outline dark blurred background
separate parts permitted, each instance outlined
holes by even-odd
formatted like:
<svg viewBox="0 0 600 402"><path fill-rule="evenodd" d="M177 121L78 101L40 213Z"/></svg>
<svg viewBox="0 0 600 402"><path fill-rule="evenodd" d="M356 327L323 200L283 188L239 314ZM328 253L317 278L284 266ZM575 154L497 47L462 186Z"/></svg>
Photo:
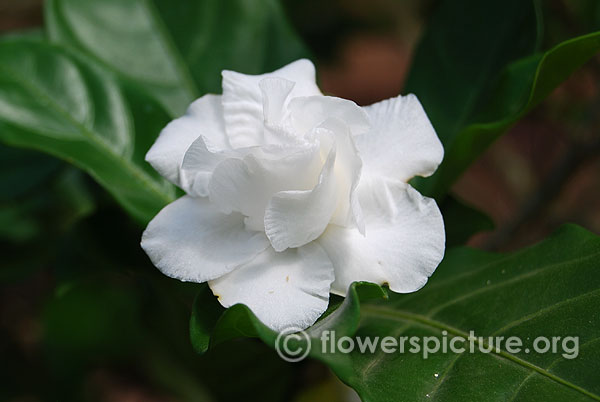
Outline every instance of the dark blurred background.
<svg viewBox="0 0 600 402"><path fill-rule="evenodd" d="M187 339L189 307L200 285L182 284L161 277L148 262L137 244L141 231L88 176L62 162L32 152L0 147L0 238L2 257L0 304L0 400L21 401L60 400L126 401L245 400L343 401L357 398L318 363L310 362L292 366L279 361L274 352L258 342L246 339L201 357L194 355ZM535 243L565 222L573 222L600 234L600 60L597 56L489 148L454 185L452 195L492 217L496 229L472 237L470 246L505 251ZM285 0L288 15L315 55L322 90L366 105L401 93L412 55L436 0ZM568 38L600 29L600 0L547 0L542 2L545 22L542 50ZM41 0L0 0L0 34L41 28L43 21ZM243 361L228 359L238 352L246 357ZM252 369L259 360L260 370Z"/></svg>

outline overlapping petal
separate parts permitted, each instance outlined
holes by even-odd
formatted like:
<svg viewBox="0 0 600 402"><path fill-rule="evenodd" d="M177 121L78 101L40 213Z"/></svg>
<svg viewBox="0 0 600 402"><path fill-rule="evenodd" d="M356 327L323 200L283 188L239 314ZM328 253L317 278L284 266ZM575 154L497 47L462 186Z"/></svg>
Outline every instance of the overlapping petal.
<svg viewBox="0 0 600 402"><path fill-rule="evenodd" d="M433 173L442 161L444 152L443 147L417 97L410 94L382 101L363 108L369 116L372 126L369 131L355 138L356 144L369 174L375 176L380 175L401 180L406 182L415 176L427 177Z"/></svg>
<svg viewBox="0 0 600 402"><path fill-rule="evenodd" d="M220 213L207 199L183 196L161 210L157 216L151 221L143 234L141 245L152 261L165 275L185 281L204 282L220 277L253 258L271 245L263 232L248 231L244 228L243 215L236 213L227 215Z"/></svg>
<svg viewBox="0 0 600 402"><path fill-rule="evenodd" d="M282 191L275 194L271 199L265 212L264 221L265 232L276 252L280 252L288 248L300 247L314 240L323 233L337 207L337 188L334 168L336 163L336 149L332 148L319 177L319 182L312 190L298 191Z"/></svg>
<svg viewBox="0 0 600 402"><path fill-rule="evenodd" d="M253 260L232 272L208 283L224 308L240 303L247 305L264 324L277 331L281 331L292 327L305 328L313 324L326 309L328 304L330 286L334 276L331 262L321 247L314 242L300 248L287 250L279 253L270 248L266 250Z"/></svg>
<svg viewBox="0 0 600 402"><path fill-rule="evenodd" d="M278 192L288 190L308 190L314 188L317 183L322 164L318 144L313 144L298 148L289 149L269 148L256 148L254 152L248 154L241 159L229 158L220 163L213 172L209 185L209 195L211 202L218 206L225 214L235 210L247 216L246 223L250 229L264 230L264 216L268 203L272 196Z"/></svg>
<svg viewBox="0 0 600 402"><path fill-rule="evenodd" d="M392 291L403 293L415 291L423 287L443 257L445 246L445 235L442 216L434 200L423 196L408 184L379 179L363 179L358 189L366 226L366 237L356 231L331 224L318 241L323 247L331 259L335 268L335 279L331 291L344 296L352 281L366 281L382 284L388 284Z"/></svg>
<svg viewBox="0 0 600 402"><path fill-rule="evenodd" d="M280 78L294 84L291 88L280 83L277 94L281 99L281 92L285 93L284 99L302 96L312 96L321 94L316 84L315 71L314 65L309 60L303 59L292 63L274 72L260 75L248 75L226 70L222 72L223 80L223 95L222 102L229 141L234 148L238 148L261 145L265 145L264 128L265 115L263 111L263 92L268 84L264 84L261 90L260 81L269 78ZM271 111L266 116L271 117ZM266 90L273 90L272 86ZM275 96L271 102L276 101Z"/></svg>
<svg viewBox="0 0 600 402"><path fill-rule="evenodd" d="M158 138L146 155L146 159L161 175L180 187L186 187L180 180L180 169L186 152L190 145L201 135L209 149L214 150L231 148L226 134L221 102L221 96L209 94L202 97L191 104L185 115L169 123L161 132Z"/></svg>
<svg viewBox="0 0 600 402"><path fill-rule="evenodd" d="M289 103L289 108L293 126L295 131L300 134L304 134L323 123L329 119L334 118L343 122L349 129L353 135L358 135L367 132L370 128L370 120L368 114L360 107L350 100L327 96L304 96L293 98Z"/></svg>

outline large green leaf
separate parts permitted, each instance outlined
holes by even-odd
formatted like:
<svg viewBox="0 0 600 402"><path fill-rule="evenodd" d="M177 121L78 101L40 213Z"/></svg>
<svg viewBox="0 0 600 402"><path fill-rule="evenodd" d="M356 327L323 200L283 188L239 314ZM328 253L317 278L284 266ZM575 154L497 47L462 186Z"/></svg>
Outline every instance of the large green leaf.
<svg viewBox="0 0 600 402"><path fill-rule="evenodd" d="M538 0L493 0L489 1L471 0L458 1L443 0L438 5L428 24L427 30L417 49L406 84L405 91L417 94L445 148L448 159L449 149L461 130L470 122L480 106L488 99L490 86L504 67L512 61L533 54L539 43L538 21L540 12L536 7ZM434 178L424 182L418 179L413 182L422 191L429 195L437 195L432 190Z"/></svg>
<svg viewBox="0 0 600 402"><path fill-rule="evenodd" d="M451 250L424 289L409 295L390 294L389 300L364 301L383 294L376 285L354 284L343 304L334 312L307 331L311 341L310 355L328 364L341 379L358 391L364 401L432 400L447 401L483 400L487 401L532 400L575 401L600 400L600 383L597 376L600 371L600 314L597 307L600 302L600 274L597 263L600 258L600 237L574 226L565 226L549 239L533 247L507 255L494 254L463 248ZM334 330L337 340L343 336L368 337L432 336L442 340L445 330L449 338L459 336L467 339L471 330L478 337L486 337L483 343L476 341L475 353L433 353L425 360L421 353L384 353L379 349L372 353L355 351L348 354L323 352L320 337L324 330ZM222 316L213 332L216 343L235 336L258 336L271 345L275 344L276 334L264 327L245 306L238 305L231 308ZM575 359L565 358L562 354L572 357L571 344L556 353L538 353L530 348L537 336L554 337L579 336L579 353ZM504 349L482 354L478 345L487 346L487 336L519 336L524 343L520 353L510 353Z"/></svg>
<svg viewBox="0 0 600 402"><path fill-rule="evenodd" d="M220 92L220 73L223 68L248 73L262 73L306 56L306 51L286 22L279 3L275 0L260 0L249 2L242 0L128 0L48 0L46 4L46 27L52 40L84 51L126 80L134 83L152 94L174 116L180 115L194 98L208 92Z"/></svg>
<svg viewBox="0 0 600 402"><path fill-rule="evenodd" d="M468 125L461 125L452 136L444 137L442 130L441 137L445 145L445 158L438 170L431 178L417 180L416 184L424 192L437 197L443 196L458 176L501 134L538 104L560 84L592 57L600 52L600 31L563 42L544 53L531 56L513 63L503 72L494 88L489 94L489 99L484 107L474 114Z"/></svg>
<svg viewBox="0 0 600 402"><path fill-rule="evenodd" d="M406 85L406 91L415 93L419 98L445 146L451 143L461 127L467 122L478 106L485 91L496 76L509 62L532 53L537 45L538 35L536 24L537 15L534 0L493 0L483 2L479 0L465 0L461 1L443 0L438 6L428 25L427 30L417 49Z"/></svg>
<svg viewBox="0 0 600 402"><path fill-rule="evenodd" d="M69 161L90 174L101 184L139 221L146 222L174 197L174 188L159 177L143 159L150 139L156 138L160 129L168 119L165 113L152 102L136 98L134 108L130 107L121 90L107 77L61 48L38 41L11 39L0 42L0 139L10 145L26 147L44 151ZM151 117L155 123L152 127L147 127L147 122ZM142 126L146 131L135 132L135 126Z"/></svg>
<svg viewBox="0 0 600 402"><path fill-rule="evenodd" d="M435 175L428 179L417 178L412 182L420 191L441 200L454 181L487 146L511 125L541 101L545 96L598 51L600 47L594 39L586 36L565 42L545 53L532 56L540 46L542 25L540 1L536 0L485 1L473 0L457 1L445 0L438 5L415 55L405 90L418 95L445 148L445 158ZM543 70L552 74L542 74Z"/></svg>

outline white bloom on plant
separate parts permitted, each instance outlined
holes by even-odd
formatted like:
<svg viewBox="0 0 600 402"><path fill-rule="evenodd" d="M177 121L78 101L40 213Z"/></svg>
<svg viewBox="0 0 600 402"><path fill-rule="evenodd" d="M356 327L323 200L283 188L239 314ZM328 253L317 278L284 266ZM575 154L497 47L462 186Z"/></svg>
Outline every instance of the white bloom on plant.
<svg viewBox="0 0 600 402"><path fill-rule="evenodd" d="M309 60L299 60L271 73L253 76L223 70L223 95L204 95L192 103L185 115L165 127L145 158L162 175L185 191L186 195L166 206L149 224L142 237L142 246L153 262L165 275L185 281L207 282L224 307L240 303L247 305L264 324L279 331L291 326L305 328L313 324L327 308L330 292L343 296L353 281L366 281L388 285L393 292L414 292L424 285L443 257L445 238L442 216L434 200L424 197L407 183L414 175L430 176L443 159L443 148L421 105L414 95L401 96L364 107L347 100L323 95L315 83L315 68Z"/></svg>

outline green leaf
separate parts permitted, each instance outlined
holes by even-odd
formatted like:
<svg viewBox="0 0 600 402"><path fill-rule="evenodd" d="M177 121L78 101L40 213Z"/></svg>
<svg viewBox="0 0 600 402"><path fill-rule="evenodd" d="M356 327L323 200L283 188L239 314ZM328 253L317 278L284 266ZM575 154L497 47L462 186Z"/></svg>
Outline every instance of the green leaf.
<svg viewBox="0 0 600 402"><path fill-rule="evenodd" d="M480 103L485 100L485 93L503 68L512 61L535 52L538 40L536 4L533 0L484 1L474 0L455 1L445 0L439 4L417 49L407 81L405 91L415 93L421 101L445 148L451 145L461 128L469 122Z"/></svg>
<svg viewBox="0 0 600 402"><path fill-rule="evenodd" d="M600 302L600 271L596 268L600 255L600 238L576 226L565 226L547 240L535 246L510 254L493 254L465 248L451 250L424 289L408 295L390 294L390 300L366 301L374 296L384 295L375 284L353 284L342 306L308 330L311 344L310 356L327 363L339 377L356 390L364 401L415 400L461 401L470 400L502 401L509 400L551 400L555 401L600 400L600 386L596 375L600 370L600 316L597 307ZM379 349L361 354L357 349L348 354L324 352L320 338L326 329L335 331L335 337L352 336L356 339L410 336L431 336L442 340L444 336L468 338L470 330L478 337L486 337L481 345L486 346L488 336L519 336L524 343L520 353L510 353L504 349L485 353L479 351L480 340L476 340L475 353L432 353L425 359L421 353L384 353ZM223 315L214 332L221 339L244 335L258 336L269 345L275 345L275 334L262 325L246 307L239 305L231 308ZM578 358L565 358L562 353L572 357L568 349L558 349L556 353L540 353L529 349L537 336L556 337L578 336L579 340ZM361 297L361 292L367 292L369 297Z"/></svg>
<svg viewBox="0 0 600 402"><path fill-rule="evenodd" d="M0 144L0 202L5 202L21 196L41 185L46 180L57 172L61 164L58 160L49 156L36 152L4 146Z"/></svg>
<svg viewBox="0 0 600 402"><path fill-rule="evenodd" d="M248 73L262 73L306 56L306 51L285 20L280 4L275 0L261 0L250 2L239 0L209 0L199 1L177 0L107 0L100 2L93 0L51 0L46 2L46 26L51 40L79 49L92 57L123 79L140 87L152 94L172 116L180 115L194 98L208 92L220 92L221 70L228 69Z"/></svg>
<svg viewBox="0 0 600 402"><path fill-rule="evenodd" d="M43 151L71 162L91 175L102 185L140 222L147 222L165 205L174 199L174 188L158 176L143 159L149 140L155 138L159 130L168 118L153 102L136 100L135 109L131 109L121 90L107 77L61 48L44 42L14 39L0 42L0 139L10 145L31 148ZM143 124L149 115L158 116L163 123L149 131L135 133L134 126ZM139 112L140 107L146 114Z"/></svg>
<svg viewBox="0 0 600 402"><path fill-rule="evenodd" d="M463 124L455 130L455 135L444 137L442 129L441 133L445 148L445 158L438 170L432 177L425 180L419 178L414 184L422 191L437 198L442 198L455 180L496 138L536 106L560 84L592 57L600 51L600 31L563 42L543 54L537 54L512 63L502 74L493 90L488 95L490 102L471 117L468 125Z"/></svg>

